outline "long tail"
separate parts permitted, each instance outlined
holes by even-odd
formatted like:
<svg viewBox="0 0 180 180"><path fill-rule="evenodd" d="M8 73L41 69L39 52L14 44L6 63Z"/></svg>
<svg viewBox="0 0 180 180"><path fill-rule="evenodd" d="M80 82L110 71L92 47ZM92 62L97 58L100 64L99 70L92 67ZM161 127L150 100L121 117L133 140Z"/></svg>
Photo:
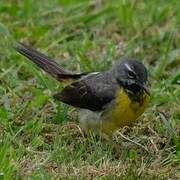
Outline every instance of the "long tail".
<svg viewBox="0 0 180 180"><path fill-rule="evenodd" d="M15 48L18 52L26 57L33 62L39 67L45 71L46 72L50 74L50 75L58 80L67 79L76 79L80 78L84 75L89 74L87 73L74 74L60 67L55 61L51 60L45 55L31 47L22 43L18 43L15 47Z"/></svg>

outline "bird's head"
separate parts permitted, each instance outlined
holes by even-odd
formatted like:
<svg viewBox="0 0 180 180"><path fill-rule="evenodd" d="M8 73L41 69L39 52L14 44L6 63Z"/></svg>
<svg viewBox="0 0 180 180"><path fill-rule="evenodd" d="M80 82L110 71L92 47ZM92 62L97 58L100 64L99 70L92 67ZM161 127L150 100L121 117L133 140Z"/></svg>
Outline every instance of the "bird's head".
<svg viewBox="0 0 180 180"><path fill-rule="evenodd" d="M147 70L146 68L140 61L132 59L123 59L123 60L119 62L114 65L112 71L114 75L116 80L120 86L121 86L126 90L132 94L138 96L144 92L145 92L150 95L150 92L147 85Z"/></svg>

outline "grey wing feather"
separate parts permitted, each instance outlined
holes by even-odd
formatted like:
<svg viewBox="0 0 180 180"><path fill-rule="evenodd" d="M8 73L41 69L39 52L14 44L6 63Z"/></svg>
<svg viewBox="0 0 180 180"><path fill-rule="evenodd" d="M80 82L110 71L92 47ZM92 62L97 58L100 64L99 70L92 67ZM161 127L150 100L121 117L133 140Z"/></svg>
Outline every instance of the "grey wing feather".
<svg viewBox="0 0 180 180"><path fill-rule="evenodd" d="M115 93L117 85L113 80L111 75L108 73L99 73L99 74L88 76L87 77L75 82L70 85L66 87L59 93L55 95L55 98L67 104L77 107L87 109L94 111L98 111L101 110L109 103L115 98Z"/></svg>

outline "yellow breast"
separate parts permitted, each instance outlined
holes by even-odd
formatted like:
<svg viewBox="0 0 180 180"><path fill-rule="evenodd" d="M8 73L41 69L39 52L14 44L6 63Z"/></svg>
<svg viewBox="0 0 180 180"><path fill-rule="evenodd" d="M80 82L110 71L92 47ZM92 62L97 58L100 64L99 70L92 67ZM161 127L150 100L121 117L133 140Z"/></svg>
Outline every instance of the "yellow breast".
<svg viewBox="0 0 180 180"><path fill-rule="evenodd" d="M146 93L145 92L140 102L132 101L127 94L122 88L119 88L117 91L116 95L116 99L112 106L104 113L101 126L102 126L102 131L106 134L111 134L116 130L120 128L131 124L136 121L139 116L143 113L148 103L150 98L148 94Z"/></svg>

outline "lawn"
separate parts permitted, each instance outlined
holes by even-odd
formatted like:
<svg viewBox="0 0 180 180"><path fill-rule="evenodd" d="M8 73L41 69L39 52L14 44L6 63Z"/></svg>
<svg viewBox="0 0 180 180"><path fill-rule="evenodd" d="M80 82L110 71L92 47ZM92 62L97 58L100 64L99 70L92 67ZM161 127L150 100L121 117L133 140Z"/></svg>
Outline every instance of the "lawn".
<svg viewBox="0 0 180 180"><path fill-rule="evenodd" d="M180 179L180 70L180 35L179 31L180 7L180 1L176 0L167 1L163 0L144 0L140 1L134 0L96 0L92 1L84 0L24 0L0 0L0 7L0 179L133 179ZM76 72L106 70L117 60L124 56L135 57L142 61L148 69L151 92L151 101L146 111L133 126L120 129L110 143L91 134L84 133L78 125L78 117L75 109L53 99L52 95L62 89L62 85L37 68L14 50L13 46L16 41L20 41L30 44L58 62L63 67Z"/></svg>

